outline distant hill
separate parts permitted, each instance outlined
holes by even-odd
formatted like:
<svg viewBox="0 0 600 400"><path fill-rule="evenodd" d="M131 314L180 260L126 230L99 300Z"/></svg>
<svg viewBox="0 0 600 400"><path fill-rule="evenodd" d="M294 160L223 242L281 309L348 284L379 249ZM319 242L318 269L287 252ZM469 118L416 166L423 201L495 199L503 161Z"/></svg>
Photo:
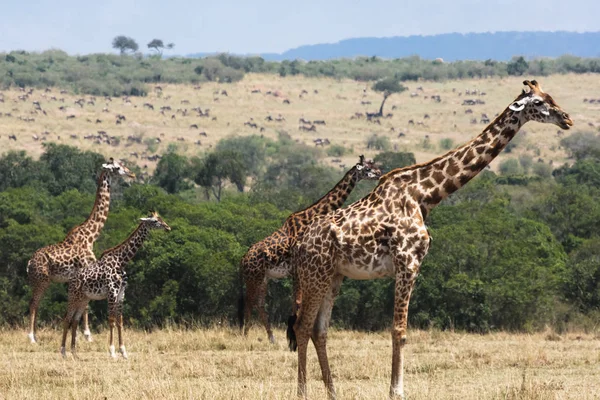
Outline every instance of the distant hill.
<svg viewBox="0 0 600 400"><path fill-rule="evenodd" d="M528 58L543 57L556 57L567 54L584 57L600 57L600 32L588 32L582 33L558 31L559 32L508 32L460 34L456 33L422 36L374 38L355 38L327 44L304 45L281 53L266 53L261 55L264 59L275 61L300 59L305 60L323 60L339 58L353 58L359 56L376 56L384 58L400 58L415 55L425 59L442 58L446 61L467 60L482 60L491 59L501 61L509 60L517 54ZM199 57L210 55L207 53L190 54L189 57Z"/></svg>

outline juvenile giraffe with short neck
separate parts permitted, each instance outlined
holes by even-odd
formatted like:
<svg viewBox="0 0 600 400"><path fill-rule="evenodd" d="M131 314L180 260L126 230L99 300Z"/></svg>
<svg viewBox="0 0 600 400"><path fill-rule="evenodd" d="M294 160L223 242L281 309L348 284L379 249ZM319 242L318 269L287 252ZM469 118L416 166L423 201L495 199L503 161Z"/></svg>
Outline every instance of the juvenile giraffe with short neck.
<svg viewBox="0 0 600 400"><path fill-rule="evenodd" d="M333 305L344 277L355 279L395 277L395 298L392 337L392 374L389 397L404 397L403 382L403 351L406 341L407 319L409 301L420 266L430 246L430 239L425 220L432 209L451 194L461 188L487 166L502 150L526 122L535 121L554 124L568 130L573 123L571 119L539 85L536 81L523 81L527 88L478 136L468 143L442 156L425 163L394 170L382 177L378 185L369 195L345 208L313 220L292 250L290 261L297 277L303 294L302 306L294 328L298 349L298 396L306 399L306 361L308 341L312 339L316 349L324 382L330 399L336 398L326 350L327 333Z"/></svg>
<svg viewBox="0 0 600 400"><path fill-rule="evenodd" d="M29 337L32 343L36 342L36 332L37 310L43 295L52 282L67 282L72 273L77 269L85 267L96 260L93 250L94 243L99 236L108 216L110 202L111 182L114 176L123 176L129 178L136 177L132 172L120 163L111 158L108 164L102 164L102 172L98 178L95 202L88 218L81 224L73 228L62 242L44 247L36 251L28 262L27 269L28 278L33 294L29 304L30 320L30 330ZM91 340L91 333L89 329L87 311L84 315L84 334L88 340Z"/></svg>
<svg viewBox="0 0 600 400"><path fill-rule="evenodd" d="M61 345L61 355L66 356L66 340L69 327L71 328L71 353L76 356L76 342L77 328L80 318L84 313L90 300L108 299L108 308L110 333L109 340L109 351L112 358L116 357L113 336L115 325L117 328L120 351L123 357L128 358L123 339L123 318L122 313L125 289L127 285L125 267L127 263L131 261L148 236L151 229L163 229L167 231L172 230L156 212L146 218L140 218L141 222L136 229L125 241L113 248L104 251L100 259L83 269L78 270L69 278L67 312L63 322L63 333Z"/></svg>
<svg viewBox="0 0 600 400"><path fill-rule="evenodd" d="M265 303L268 279L281 279L291 275L290 266L287 260L289 250L310 220L319 215L324 215L341 207L359 181L363 179L371 180L378 179L381 175L381 171L371 162L364 160L364 156L360 156L359 162L345 174L343 178L325 195L312 205L307 208L292 214L288 217L281 228L266 238L251 247L241 261L240 273L246 285L246 292L245 299L242 291L239 307L240 328L247 334L250 327L249 323L253 308L257 305L260 318L266 329L270 342L274 343L275 341L265 309ZM301 294L294 279L294 316L301 300Z"/></svg>

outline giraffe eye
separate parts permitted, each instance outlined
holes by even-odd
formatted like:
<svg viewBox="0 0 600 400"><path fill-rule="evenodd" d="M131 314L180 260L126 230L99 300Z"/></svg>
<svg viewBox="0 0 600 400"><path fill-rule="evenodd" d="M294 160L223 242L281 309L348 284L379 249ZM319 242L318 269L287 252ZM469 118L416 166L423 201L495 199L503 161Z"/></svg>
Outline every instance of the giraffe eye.
<svg viewBox="0 0 600 400"><path fill-rule="evenodd" d="M537 99L533 101L534 105L538 106L542 104L542 101Z"/></svg>

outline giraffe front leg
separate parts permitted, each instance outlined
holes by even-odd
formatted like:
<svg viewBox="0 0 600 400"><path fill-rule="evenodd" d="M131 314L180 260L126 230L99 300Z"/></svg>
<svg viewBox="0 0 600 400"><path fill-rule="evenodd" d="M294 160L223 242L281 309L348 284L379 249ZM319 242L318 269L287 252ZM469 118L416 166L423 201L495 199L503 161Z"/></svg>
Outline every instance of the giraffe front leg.
<svg viewBox="0 0 600 400"><path fill-rule="evenodd" d="M110 332L109 335L109 351L110 357L115 358L116 358L116 356L114 344L114 337L113 339L115 324L116 324L115 315L109 312L109 316L108 319Z"/></svg>
<svg viewBox="0 0 600 400"><path fill-rule="evenodd" d="M404 255L400 258L408 260L408 262L397 265L395 289L394 315L392 333L392 370L390 390L389 395L391 399L397 398L404 399L404 389L403 385L404 371L404 348L407 338L407 321L409 301L414 285L420 265L420 260L416 260L414 256L410 255Z"/></svg>
<svg viewBox="0 0 600 400"><path fill-rule="evenodd" d="M117 318L117 327L119 339L119 345L120 351L124 359L128 359L128 355L124 344L123 333L123 317L122 312L120 312Z"/></svg>
<svg viewBox="0 0 600 400"><path fill-rule="evenodd" d="M83 313L84 314L87 303L82 303L78 308L71 322L71 352L74 358L78 358L76 349L76 345L77 331L78 325Z"/></svg>
<svg viewBox="0 0 600 400"><path fill-rule="evenodd" d="M88 342L92 342L93 340L89 326L88 319L89 305L88 305L85 310L85 311L83 315L83 327L84 331L83 334L84 336Z"/></svg>
<svg viewBox="0 0 600 400"><path fill-rule="evenodd" d="M66 359L66 341L69 329L73 321L76 309L72 307L71 303L69 304L67 312L63 321L63 331L60 351L62 356Z"/></svg>

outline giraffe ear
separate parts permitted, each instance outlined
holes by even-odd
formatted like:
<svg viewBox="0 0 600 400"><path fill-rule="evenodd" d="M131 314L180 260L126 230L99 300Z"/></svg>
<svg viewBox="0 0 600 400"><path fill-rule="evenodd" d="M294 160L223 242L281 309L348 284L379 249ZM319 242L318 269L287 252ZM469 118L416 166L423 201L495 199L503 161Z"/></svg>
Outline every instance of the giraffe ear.
<svg viewBox="0 0 600 400"><path fill-rule="evenodd" d="M364 166L359 164L357 164L356 167L356 169L360 171L361 170L365 167Z"/></svg>
<svg viewBox="0 0 600 400"><path fill-rule="evenodd" d="M509 107L510 110L518 112L523 110L526 104L526 101L524 101L525 99L522 100L513 102Z"/></svg>
<svg viewBox="0 0 600 400"><path fill-rule="evenodd" d="M152 218L140 218L141 221L148 221L152 220Z"/></svg>

